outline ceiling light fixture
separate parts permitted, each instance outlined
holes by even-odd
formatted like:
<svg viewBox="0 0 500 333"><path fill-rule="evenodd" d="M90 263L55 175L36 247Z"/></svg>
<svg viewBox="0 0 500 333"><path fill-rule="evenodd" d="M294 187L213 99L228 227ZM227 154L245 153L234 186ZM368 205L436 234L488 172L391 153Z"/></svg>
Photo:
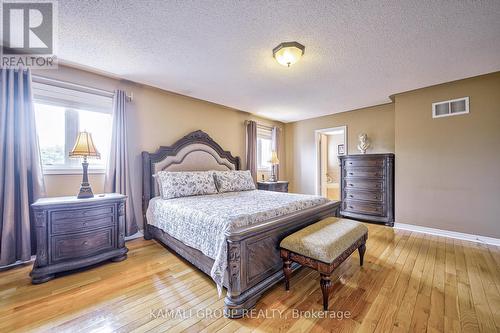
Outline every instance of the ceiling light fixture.
<svg viewBox="0 0 500 333"><path fill-rule="evenodd" d="M295 42L285 42L281 43L273 49L273 56L279 64L284 65L282 66L290 67L290 65L294 64L300 60L305 51L305 46L299 43L294 41Z"/></svg>

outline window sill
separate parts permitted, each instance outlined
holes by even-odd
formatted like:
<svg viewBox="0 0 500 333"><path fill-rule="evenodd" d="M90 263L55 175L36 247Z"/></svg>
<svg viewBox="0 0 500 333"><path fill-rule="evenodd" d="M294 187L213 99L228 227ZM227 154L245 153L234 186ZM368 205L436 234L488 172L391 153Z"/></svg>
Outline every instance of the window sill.
<svg viewBox="0 0 500 333"><path fill-rule="evenodd" d="M84 174L82 168L47 168L43 169L43 174L46 175L80 175ZM106 170L104 169L88 169L88 174L105 174Z"/></svg>
<svg viewBox="0 0 500 333"><path fill-rule="evenodd" d="M271 172L271 168L258 168L257 171L260 172Z"/></svg>

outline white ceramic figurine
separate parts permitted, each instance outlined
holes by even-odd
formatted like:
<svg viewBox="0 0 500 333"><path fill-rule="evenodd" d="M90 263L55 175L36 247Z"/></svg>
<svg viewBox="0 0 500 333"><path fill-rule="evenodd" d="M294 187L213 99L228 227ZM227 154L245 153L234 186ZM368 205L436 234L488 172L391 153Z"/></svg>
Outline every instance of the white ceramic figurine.
<svg viewBox="0 0 500 333"><path fill-rule="evenodd" d="M370 143L368 139L368 137L366 133L362 133L358 135L359 143L357 147L359 151L363 154L365 154L367 149L370 147Z"/></svg>

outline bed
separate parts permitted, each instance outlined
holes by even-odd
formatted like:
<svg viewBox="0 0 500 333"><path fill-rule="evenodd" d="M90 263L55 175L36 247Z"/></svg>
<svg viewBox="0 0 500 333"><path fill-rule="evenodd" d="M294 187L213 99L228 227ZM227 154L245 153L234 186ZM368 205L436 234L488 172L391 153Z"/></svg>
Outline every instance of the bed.
<svg viewBox="0 0 500 333"><path fill-rule="evenodd" d="M143 152L143 194L144 238L155 239L213 278L218 286L224 286L227 290L224 312L227 317L238 318L244 315L245 311L251 309L264 292L283 278L279 253L279 242L288 235L327 216L338 216L340 204L317 197L255 190L162 200L158 198L159 190L153 175L159 171L202 171L215 170L220 171L240 169L240 159L225 151L203 131L194 131L170 146L162 146L155 153ZM194 233L204 236L190 238L182 235ZM296 264L293 269L300 267Z"/></svg>

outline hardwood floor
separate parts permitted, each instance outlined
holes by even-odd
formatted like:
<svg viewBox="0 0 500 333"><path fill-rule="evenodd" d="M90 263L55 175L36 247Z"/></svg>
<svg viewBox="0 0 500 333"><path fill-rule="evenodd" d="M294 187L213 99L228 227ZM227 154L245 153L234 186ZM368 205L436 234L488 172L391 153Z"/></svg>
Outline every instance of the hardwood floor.
<svg viewBox="0 0 500 333"><path fill-rule="evenodd" d="M415 233L368 224L369 234L364 267L360 269L356 252L336 270L339 278L330 297L330 316L345 315L344 319L316 318L322 312L321 293L318 274L311 270L303 268L293 274L290 293L285 291L281 283L266 293L258 303L252 318L232 320L221 317L223 299L218 298L214 283L206 276L153 241L135 240L126 243L130 250L128 259L118 263L110 263L58 278L41 285L31 285L28 274L32 267L24 266L0 273L0 332L50 331L55 332L166 332L248 332L307 332L337 331L352 332L405 332L409 331L452 332L500 332L500 251L498 247ZM176 313L166 313L170 310L185 309ZM265 314L273 318L264 319Z"/></svg>

